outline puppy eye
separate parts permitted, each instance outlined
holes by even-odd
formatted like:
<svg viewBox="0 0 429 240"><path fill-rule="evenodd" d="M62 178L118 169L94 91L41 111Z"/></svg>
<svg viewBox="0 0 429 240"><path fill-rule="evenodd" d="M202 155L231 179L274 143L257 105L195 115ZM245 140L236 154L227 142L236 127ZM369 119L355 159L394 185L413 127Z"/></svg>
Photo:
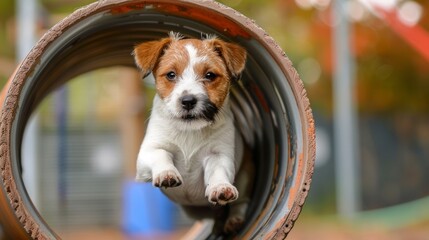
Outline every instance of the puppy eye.
<svg viewBox="0 0 429 240"><path fill-rule="evenodd" d="M207 72L205 76L205 80L206 79L211 81L214 80L217 76L215 73L211 72Z"/></svg>
<svg viewBox="0 0 429 240"><path fill-rule="evenodd" d="M169 71L166 75L167 79L172 81L173 80L177 79L176 78L176 73L172 71L170 73Z"/></svg>

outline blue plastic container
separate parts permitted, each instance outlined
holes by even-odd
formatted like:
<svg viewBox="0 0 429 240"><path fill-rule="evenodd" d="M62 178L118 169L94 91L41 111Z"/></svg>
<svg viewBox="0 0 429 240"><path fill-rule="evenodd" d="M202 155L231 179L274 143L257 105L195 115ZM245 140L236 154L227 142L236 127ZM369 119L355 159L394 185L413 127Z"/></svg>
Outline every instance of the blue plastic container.
<svg viewBox="0 0 429 240"><path fill-rule="evenodd" d="M132 181L128 181L124 184L123 201L123 229L126 234L133 235L160 233L170 232L175 229L175 219L177 212L177 208L159 189L154 187L149 183L139 183Z"/></svg>

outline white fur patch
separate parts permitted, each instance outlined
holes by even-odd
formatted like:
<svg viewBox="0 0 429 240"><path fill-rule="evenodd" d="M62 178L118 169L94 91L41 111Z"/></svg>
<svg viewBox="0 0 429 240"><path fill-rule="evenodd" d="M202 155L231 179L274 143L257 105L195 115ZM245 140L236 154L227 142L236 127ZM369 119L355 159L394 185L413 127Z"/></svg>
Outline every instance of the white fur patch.
<svg viewBox="0 0 429 240"><path fill-rule="evenodd" d="M194 69L195 65L204 61L205 61L205 57L199 57L197 54L197 49L190 44L185 46L189 56L189 60L188 64L183 73L176 87L175 91L180 95L185 93L190 94L198 95L199 94L205 94L204 85L198 80L199 76L196 74Z"/></svg>

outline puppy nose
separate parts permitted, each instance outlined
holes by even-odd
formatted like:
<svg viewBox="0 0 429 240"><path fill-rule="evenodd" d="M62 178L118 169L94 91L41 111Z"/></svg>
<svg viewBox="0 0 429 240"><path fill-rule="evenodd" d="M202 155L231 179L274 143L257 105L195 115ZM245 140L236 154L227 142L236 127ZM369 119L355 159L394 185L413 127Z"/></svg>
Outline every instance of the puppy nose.
<svg viewBox="0 0 429 240"><path fill-rule="evenodd" d="M186 95L182 97L181 100L182 107L186 110L190 110L194 108L197 102L197 100L195 96L193 95Z"/></svg>

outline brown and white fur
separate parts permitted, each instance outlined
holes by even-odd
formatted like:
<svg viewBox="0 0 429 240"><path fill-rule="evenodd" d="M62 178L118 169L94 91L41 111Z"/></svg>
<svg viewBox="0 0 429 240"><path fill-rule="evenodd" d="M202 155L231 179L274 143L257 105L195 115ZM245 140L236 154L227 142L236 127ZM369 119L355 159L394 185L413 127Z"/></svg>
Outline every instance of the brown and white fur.
<svg viewBox="0 0 429 240"><path fill-rule="evenodd" d="M225 205L234 201L238 204L231 204L224 230L228 232L237 230L244 219L247 203L248 187L249 175L238 176L243 156L243 143L241 137L234 127L234 118L230 108L229 93L231 85L243 71L246 59L246 51L240 46L215 38L201 39L183 39L179 34L170 34L170 37L142 43L135 47L134 54L136 63L145 75L151 72L155 76L156 94L145 137L140 149L137 162L137 181L152 182L153 186L158 187L172 200L183 206L192 215L199 215L199 208L215 205ZM242 190L243 196L239 197Z"/></svg>

